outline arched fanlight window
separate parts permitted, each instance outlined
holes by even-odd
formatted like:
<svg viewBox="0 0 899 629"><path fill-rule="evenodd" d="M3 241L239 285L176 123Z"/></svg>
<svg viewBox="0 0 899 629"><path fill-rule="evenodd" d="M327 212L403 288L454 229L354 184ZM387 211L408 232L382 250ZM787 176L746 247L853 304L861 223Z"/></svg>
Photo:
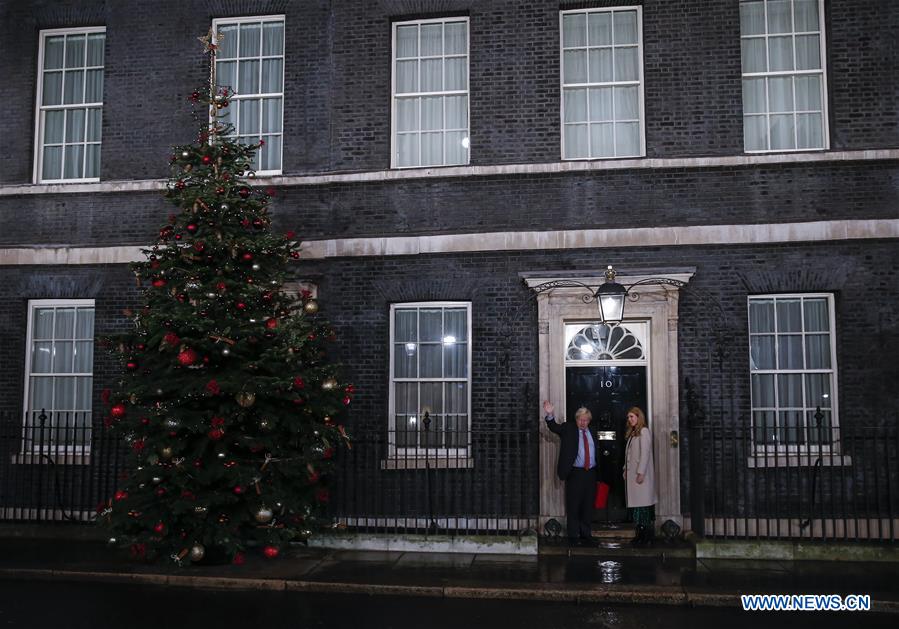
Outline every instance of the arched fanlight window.
<svg viewBox="0 0 899 629"><path fill-rule="evenodd" d="M645 358L644 348L637 336L626 326L597 323L584 326L575 333L569 342L566 354L567 360L641 360Z"/></svg>

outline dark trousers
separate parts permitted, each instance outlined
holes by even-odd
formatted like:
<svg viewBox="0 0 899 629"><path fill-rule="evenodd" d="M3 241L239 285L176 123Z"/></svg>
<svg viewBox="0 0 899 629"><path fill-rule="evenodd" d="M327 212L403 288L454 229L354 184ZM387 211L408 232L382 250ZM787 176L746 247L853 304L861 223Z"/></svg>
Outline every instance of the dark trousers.
<svg viewBox="0 0 899 629"><path fill-rule="evenodd" d="M595 495L597 472L596 467L587 471L581 468L573 468L565 483L565 497L567 521L567 532L569 539L590 538L592 530L593 506Z"/></svg>

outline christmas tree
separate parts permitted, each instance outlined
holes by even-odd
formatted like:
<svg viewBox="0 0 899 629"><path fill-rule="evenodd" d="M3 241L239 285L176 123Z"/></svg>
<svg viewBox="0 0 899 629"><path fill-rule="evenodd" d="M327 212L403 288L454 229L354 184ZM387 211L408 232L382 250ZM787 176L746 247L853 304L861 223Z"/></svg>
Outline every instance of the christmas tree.
<svg viewBox="0 0 899 629"><path fill-rule="evenodd" d="M115 393L103 392L110 408L106 424L130 445L128 473L102 510L113 544L129 547L136 556L181 562L209 560L212 554L241 564L247 547L261 548L266 557L276 557L287 542L308 538L328 496L327 479L336 448L350 442L335 418L353 394L352 386L338 384L336 368L325 361L325 345L335 334L318 313L318 304L308 291L293 297L282 291L290 259L300 256L292 233L277 236L270 231L269 195L247 184L258 145L244 145L230 137L234 130L219 119L234 93L230 87L217 86L215 78L215 43L211 36L201 38L210 62L209 86L190 95L202 125L196 144L175 147L166 195L180 210L160 231L156 243L144 251L147 260L132 265L142 292L142 308L128 314L135 326L111 344L122 361L124 375Z"/></svg>

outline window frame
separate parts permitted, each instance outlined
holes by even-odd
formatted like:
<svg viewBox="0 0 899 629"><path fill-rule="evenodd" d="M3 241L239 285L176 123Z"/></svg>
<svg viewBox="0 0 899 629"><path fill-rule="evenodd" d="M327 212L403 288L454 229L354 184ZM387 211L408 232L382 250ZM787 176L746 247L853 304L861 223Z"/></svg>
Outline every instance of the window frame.
<svg viewBox="0 0 899 629"><path fill-rule="evenodd" d="M840 454L840 439L838 377L835 298L833 293L817 292L803 293L796 292L747 295L747 344L750 381L749 385L750 431L753 453L757 456L764 457L768 456L805 455L815 453ZM782 410L779 404L777 374L802 374L803 405L802 414L803 419L802 430L807 431L808 427L806 414L809 409L805 406L806 394L805 374L824 373L831 376L830 389L831 403L830 410L829 443L810 444L806 438L802 444L781 443L759 443L756 439L755 407L753 403L753 375L761 375L770 374L775 376L774 387L775 403L774 407L763 407L759 410L773 411L775 420L774 433L788 428L780 426L777 413ZM826 299L829 319L828 333L830 340L830 359L831 365L829 369L752 369L752 336L775 335L775 357L777 352L776 301L794 299L822 299ZM775 330L771 332L753 332L750 309L752 301L775 300ZM804 310L803 311L803 329L801 333L803 345L803 366L806 360L805 347L805 338L809 333L805 331Z"/></svg>
<svg viewBox="0 0 899 629"><path fill-rule="evenodd" d="M741 68L741 116L743 135L743 154L763 154L819 152L830 150L827 69L827 48L825 10L824 0L818 0L819 38L821 65L820 70L769 71L747 73L743 72L742 44L744 39L759 39L759 35L742 35L742 20L739 16L740 7L745 1L740 0L737 7L740 30ZM794 143L796 148L771 148L771 116L768 85L768 79L774 77L814 76L821 75L822 119L822 147L798 148L798 133L796 101L795 80L792 85L793 109L791 113L794 121ZM747 149L745 137L746 121L747 116L743 99L743 83L748 78L765 78L765 102L766 138L769 149ZM795 0L789 0L791 9L792 30L787 33L778 33L777 36L790 35L793 43L792 50L795 69L796 49L795 37L799 34L813 34L813 31L795 31ZM766 67L768 59L768 41L769 37L767 19L768 0L745 0L763 2L765 9L765 33L762 37L766 43ZM759 116L762 114L748 114L752 116Z"/></svg>
<svg viewBox="0 0 899 629"><path fill-rule="evenodd" d="M471 50L471 35L470 20L468 16L452 16L448 17L395 21L391 23L390 90L391 111L390 128L390 168L400 170L423 168L442 168L466 166L471 164ZM443 151L444 159L442 164L428 165L421 164L421 120L419 115L419 145L418 165L398 166L397 143L397 127L396 58L397 28L402 26L430 24L440 23L445 26L446 22L464 22L466 26L466 46L465 50L466 68L466 90L446 90L438 92L427 92L403 93L404 98L421 98L431 96L456 96L463 95L467 98L466 113L466 130L469 143L466 149L466 161L456 164L446 164L446 127L441 127L444 136ZM416 58L421 61L420 49ZM442 53L441 58L445 59L446 55Z"/></svg>
<svg viewBox="0 0 899 629"><path fill-rule="evenodd" d="M39 44L36 81L35 122L32 180L34 184L63 184L100 182L100 176L94 177L48 179L44 178L43 169L45 118L44 112L48 110L58 110L99 108L101 112L101 139L97 144L100 148L102 169L102 126L104 101L67 105L63 104L46 106L42 105L45 48L47 39L54 36L78 34L88 35L98 33L104 33L103 94L100 95L105 97L105 72L106 68L105 37L107 30L105 26L96 26L92 27L76 27L39 30ZM63 147L65 146L65 128L63 128ZM87 132L87 119L85 119L85 136ZM86 76L87 66L82 66ZM85 140L81 145L85 146L89 143ZM61 169L61 175L64 175L64 165ZM63 165L65 157L63 149Z"/></svg>
<svg viewBox="0 0 899 629"><path fill-rule="evenodd" d="M560 160L565 161L584 161L642 159L646 157L646 132L644 58L644 47L642 5L624 5L622 6L600 7L563 10L559 10L559 70L560 104L559 114L560 132ZM637 19L637 45L639 66L638 77L636 84L638 91L639 139L639 153L635 155L621 156L617 155L592 157L592 142L589 129L589 103L587 129L588 157L566 157L565 134L565 98L566 84L564 80L564 16L574 14L608 13L612 15L612 26L614 30L614 12L636 11ZM627 86L634 85L634 81L590 83L588 74L588 82L568 85L567 87L581 87L589 91L593 87L609 86L613 89L617 86ZM617 122L613 119L613 134Z"/></svg>
<svg viewBox="0 0 899 629"><path fill-rule="evenodd" d="M389 315L389 367L388 382L389 394L387 431L388 429L388 459L413 462L418 459L446 459L451 467L470 467L468 459L471 451L472 427L472 409L471 405L473 376L472 371L472 350L473 346L472 329L472 301L420 301L418 302L399 302L390 304ZM467 378L395 378L395 315L397 310L429 308L466 308L467 342ZM467 412L466 443L464 447L436 447L422 446L419 442L415 447L397 446L395 407L396 403L395 382L463 382L467 383Z"/></svg>
<svg viewBox="0 0 899 629"><path fill-rule="evenodd" d="M22 409L22 437L20 455L46 454L59 455L90 456L93 442L93 390L94 362L91 363L91 372L57 374L50 372L47 376L61 375L76 377L89 375L92 379L91 394L91 407L86 412L90 418L88 434L84 444L78 445L67 445L58 443L51 439L42 446L25 446L29 441L27 436L29 429L33 430L34 426L29 425L29 413L36 411L30 407L32 368L32 354L34 339L34 313L39 308L93 307L95 317L91 340L96 344L96 299L28 299L27 307L26 347Z"/></svg>
<svg viewBox="0 0 899 629"><path fill-rule="evenodd" d="M214 18L211 23L213 34L212 41L216 44L221 26L236 24L239 30L240 24L253 23L278 22L283 23L283 48L280 56L282 61L281 82L281 93L264 93L260 92L244 96L238 92L229 100L234 101L253 99L261 100L280 96L281 100L281 117L280 132L276 134L271 133L267 134L263 133L262 127L263 108L260 101L259 136L268 135L280 135L281 139L279 159L280 169L256 170L254 176L259 177L281 176L284 171L284 155L285 135L284 124L286 97L285 83L287 52L287 38L286 17L283 13L274 15L250 16L241 16ZM266 57L260 54L260 73L262 69L261 59L266 58L275 58L275 56ZM238 50L237 55L234 59L239 65L241 58ZM218 76L218 58L216 54L216 76ZM239 122L238 117L235 113L235 120ZM239 135L231 136L236 139ZM262 86L260 77L260 91ZM263 37L260 33L260 42ZM237 86L232 86L235 90Z"/></svg>

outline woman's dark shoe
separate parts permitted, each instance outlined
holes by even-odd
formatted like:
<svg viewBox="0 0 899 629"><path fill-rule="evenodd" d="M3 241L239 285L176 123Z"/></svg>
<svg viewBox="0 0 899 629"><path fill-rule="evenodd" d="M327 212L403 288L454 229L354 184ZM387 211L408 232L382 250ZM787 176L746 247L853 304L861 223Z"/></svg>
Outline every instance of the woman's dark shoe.
<svg viewBox="0 0 899 629"><path fill-rule="evenodd" d="M635 529L635 537L631 540L630 545L634 547L640 546L645 543L646 533L646 527L643 525L637 525Z"/></svg>

